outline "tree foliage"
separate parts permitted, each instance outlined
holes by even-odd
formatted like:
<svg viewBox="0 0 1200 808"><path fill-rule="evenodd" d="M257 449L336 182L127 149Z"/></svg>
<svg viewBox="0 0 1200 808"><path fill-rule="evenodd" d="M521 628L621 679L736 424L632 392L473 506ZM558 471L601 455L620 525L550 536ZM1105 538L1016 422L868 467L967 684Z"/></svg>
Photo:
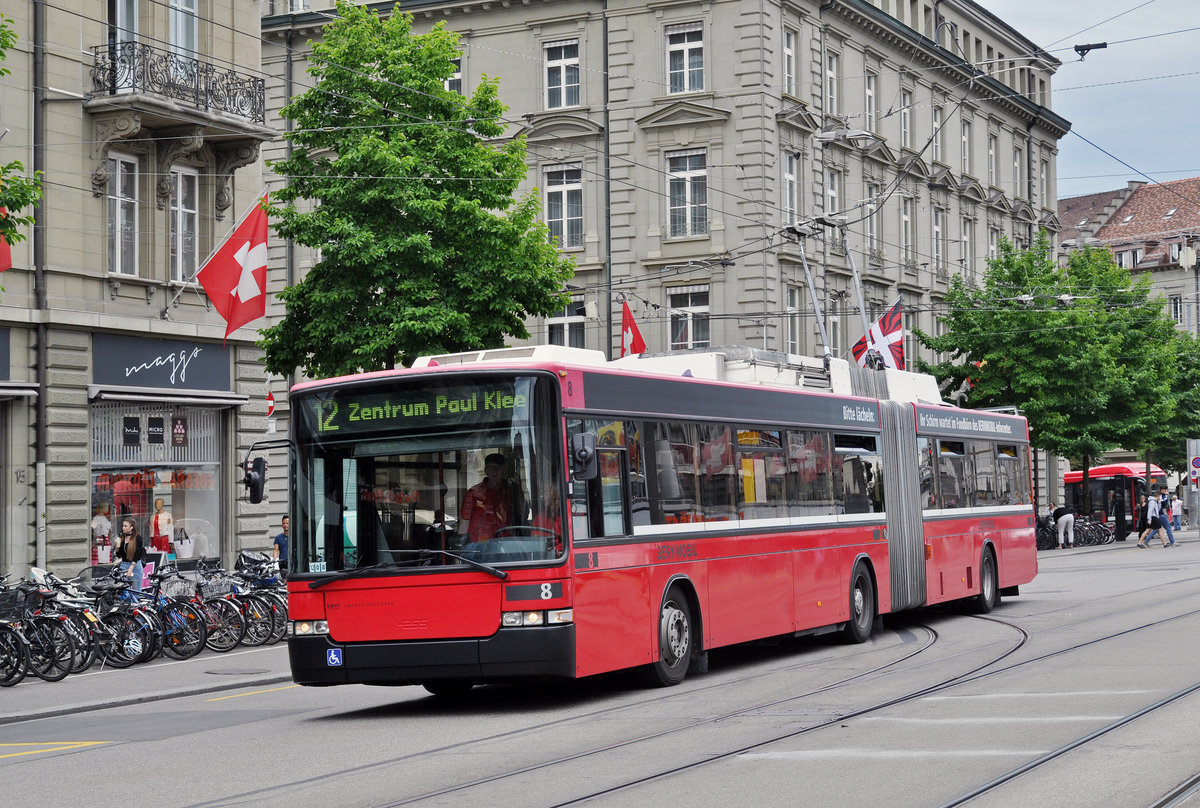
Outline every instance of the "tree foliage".
<svg viewBox="0 0 1200 808"><path fill-rule="evenodd" d="M6 215L0 216L0 237L11 245L23 241L25 236L18 228L35 223L32 215L20 213L34 204L41 198L41 186L40 177L24 177L25 168L19 160L0 165L0 208L6 209ZM5 60L8 52L18 41L9 18L0 14L0 61ZM8 68L0 67L0 76L7 76L11 72Z"/></svg>
<svg viewBox="0 0 1200 808"><path fill-rule="evenodd" d="M269 212L278 235L320 250L320 259L303 280L280 294L288 309L281 323L264 330L261 342L270 372L289 375L298 366L314 377L393 367L424 353L500 347L507 337L528 338L524 317L550 315L567 304L563 288L573 271L573 262L562 256L539 220L540 204L535 194L513 198L526 171L524 140L504 140L497 80L485 76L469 97L445 88L460 55L458 36L439 23L427 34L414 34L411 15L397 11L389 16L339 1L336 19L324 28L322 41L314 43L309 70L316 84L281 111L295 126L286 135L295 149L271 168L288 179Z"/></svg>
<svg viewBox="0 0 1200 808"><path fill-rule="evenodd" d="M921 343L947 358L934 365L918 361L918 366L953 386L971 380L965 403L973 407L1016 405L1028 419L1033 446L1081 461L1085 466L1111 448L1143 449L1165 434L1161 425L1174 419L1179 404L1173 389L1182 372L1179 359L1181 341L1160 300L1150 298L1150 279L1117 266L1108 250L1090 248L1071 253L1064 268L1054 261L1044 231L1029 250L1018 250L1005 240L978 287L968 286L961 277L954 278L947 296L943 335L933 336L917 331Z"/></svg>

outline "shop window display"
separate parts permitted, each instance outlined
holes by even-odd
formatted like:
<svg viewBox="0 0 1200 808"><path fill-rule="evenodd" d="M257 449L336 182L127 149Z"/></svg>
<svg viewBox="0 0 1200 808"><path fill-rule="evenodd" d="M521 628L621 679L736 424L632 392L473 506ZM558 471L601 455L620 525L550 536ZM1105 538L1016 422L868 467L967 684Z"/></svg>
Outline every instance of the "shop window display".
<svg viewBox="0 0 1200 808"><path fill-rule="evenodd" d="M202 408L171 408L151 405L113 404L93 404L93 425L91 552L94 563L111 563L111 535L120 519L131 516L145 540L151 564L173 555L182 558L220 556L221 540L217 527L222 504L220 464L220 410Z"/></svg>

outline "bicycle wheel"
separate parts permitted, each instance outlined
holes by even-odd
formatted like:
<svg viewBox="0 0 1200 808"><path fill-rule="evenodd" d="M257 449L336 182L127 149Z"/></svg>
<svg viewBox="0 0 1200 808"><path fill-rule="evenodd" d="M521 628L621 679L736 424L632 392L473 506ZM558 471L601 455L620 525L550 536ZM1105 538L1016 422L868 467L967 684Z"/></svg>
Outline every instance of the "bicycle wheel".
<svg viewBox="0 0 1200 808"><path fill-rule="evenodd" d="M70 673L78 673L83 672L91 668L97 657L97 646L94 625L82 611L65 612L66 619L65 624L75 644L75 654Z"/></svg>
<svg viewBox="0 0 1200 808"><path fill-rule="evenodd" d="M0 625L0 687L9 687L19 683L26 677L28 670L29 654L27 641L13 624L4 620Z"/></svg>
<svg viewBox="0 0 1200 808"><path fill-rule="evenodd" d="M101 617L98 635L98 648L102 666L106 664L114 668L121 669L130 667L139 659L143 651L143 645L139 630L139 623L129 615L121 612L111 612Z"/></svg>
<svg viewBox="0 0 1200 808"><path fill-rule="evenodd" d="M35 617L25 622L30 654L30 668L37 677L49 682L56 682L62 680L70 673L74 658L74 644L67 629L57 618Z"/></svg>
<svg viewBox="0 0 1200 808"><path fill-rule="evenodd" d="M163 627L163 654L174 659L188 659L199 653L205 646L207 631L204 619L198 610L189 603L176 602L169 604L162 609L159 616Z"/></svg>
<svg viewBox="0 0 1200 808"><path fill-rule="evenodd" d="M288 617L286 596L277 592L267 591L260 594L272 605L274 614L273 634L266 644L271 645L280 641L286 636Z"/></svg>
<svg viewBox="0 0 1200 808"><path fill-rule="evenodd" d="M249 647L263 646L271 637L274 631L274 610L269 603L259 596L247 594L238 596L246 622L246 633L242 640L243 644Z"/></svg>
<svg viewBox="0 0 1200 808"><path fill-rule="evenodd" d="M209 634L206 646L217 653L225 653L236 647L242 640L246 631L246 622L242 613L233 602L222 598L205 601L206 608L212 610L217 615L217 628Z"/></svg>

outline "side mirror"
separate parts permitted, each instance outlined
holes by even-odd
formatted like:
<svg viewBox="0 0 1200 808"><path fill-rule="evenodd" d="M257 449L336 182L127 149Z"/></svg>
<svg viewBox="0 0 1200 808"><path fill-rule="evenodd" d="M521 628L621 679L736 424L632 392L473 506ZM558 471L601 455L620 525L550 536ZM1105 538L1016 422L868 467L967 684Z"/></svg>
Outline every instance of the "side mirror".
<svg viewBox="0 0 1200 808"><path fill-rule="evenodd" d="M598 461L596 449L596 438L594 434L585 432L573 435L571 441L571 458L574 480L586 480L595 479L599 473Z"/></svg>
<svg viewBox="0 0 1200 808"><path fill-rule="evenodd" d="M266 479L267 462L265 457L257 457L247 463L243 482L247 489L249 503L256 504L263 502Z"/></svg>

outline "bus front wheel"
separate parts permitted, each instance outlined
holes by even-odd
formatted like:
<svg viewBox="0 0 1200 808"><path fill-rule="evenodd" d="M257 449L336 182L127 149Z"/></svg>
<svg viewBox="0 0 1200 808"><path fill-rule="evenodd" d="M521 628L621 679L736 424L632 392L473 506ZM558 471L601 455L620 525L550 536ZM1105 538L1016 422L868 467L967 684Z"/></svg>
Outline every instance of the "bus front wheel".
<svg viewBox="0 0 1200 808"><path fill-rule="evenodd" d="M650 683L657 686L672 686L678 684L686 677L695 643L693 632L693 622L689 604L681 589L672 586L661 604L658 628L658 659L649 667Z"/></svg>
<svg viewBox="0 0 1200 808"><path fill-rule="evenodd" d="M985 548L982 556L979 575L980 585L980 592L969 602L972 612L979 614L986 614L992 611L1000 602L997 567L995 558L991 548Z"/></svg>

